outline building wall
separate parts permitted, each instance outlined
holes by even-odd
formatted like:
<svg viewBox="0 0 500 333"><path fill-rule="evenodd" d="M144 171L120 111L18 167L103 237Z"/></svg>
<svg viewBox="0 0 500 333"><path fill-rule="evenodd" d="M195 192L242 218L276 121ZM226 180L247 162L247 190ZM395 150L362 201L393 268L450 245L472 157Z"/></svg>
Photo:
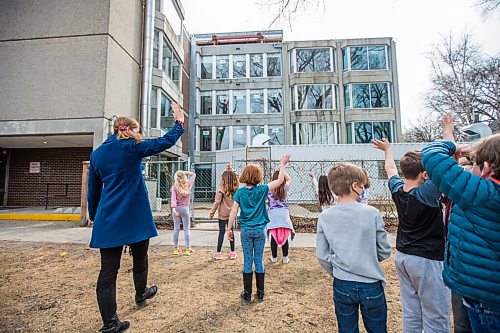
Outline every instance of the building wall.
<svg viewBox="0 0 500 333"><path fill-rule="evenodd" d="M82 162L89 160L92 148L61 148L57 149L14 149L10 150L10 169L8 187L8 198L7 205L26 206L45 206L46 183L74 183L79 185L69 187L68 193L71 198L51 198L48 205L52 207L60 205L72 205L79 206L81 193L82 169ZM64 186L51 186L49 194L51 195L64 193ZM40 162L40 173L30 173L30 162Z"/></svg>

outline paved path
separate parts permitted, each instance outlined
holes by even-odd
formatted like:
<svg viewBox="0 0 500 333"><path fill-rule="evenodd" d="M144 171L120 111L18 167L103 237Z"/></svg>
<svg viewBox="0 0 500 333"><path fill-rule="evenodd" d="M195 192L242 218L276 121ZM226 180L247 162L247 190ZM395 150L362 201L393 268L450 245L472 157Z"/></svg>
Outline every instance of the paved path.
<svg viewBox="0 0 500 333"><path fill-rule="evenodd" d="M88 244L90 239L92 229L79 227L79 223L71 222L47 221L38 221L0 220L0 240L41 242L70 243ZM212 230L202 230L203 226L199 225L196 228L191 230L191 245L195 247L198 246L216 246L218 234L218 231ZM289 246L293 247L315 248L316 235L309 233L298 233ZM172 230L158 230L160 236L151 239L151 245L161 245L172 246ZM389 243L395 248L395 235L388 234ZM181 247L185 244L182 230L179 236L179 243ZM235 236L236 246L240 246L239 236L239 232L235 232ZM224 245L228 245L227 240Z"/></svg>

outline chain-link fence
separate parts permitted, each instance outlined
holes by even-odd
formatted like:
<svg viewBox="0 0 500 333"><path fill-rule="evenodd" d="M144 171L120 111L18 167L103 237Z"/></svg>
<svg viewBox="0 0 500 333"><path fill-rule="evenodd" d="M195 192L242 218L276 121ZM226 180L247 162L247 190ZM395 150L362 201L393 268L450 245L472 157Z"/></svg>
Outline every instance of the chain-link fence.
<svg viewBox="0 0 500 333"><path fill-rule="evenodd" d="M317 178L321 175L327 175L332 166L340 161L292 161L286 166L286 171L293 181L288 193L288 198L290 214L295 227L299 229L314 226L321 211L312 180L308 173L312 173ZM190 168L196 175L191 197L191 217L194 222L208 222L208 216L221 180L222 173L226 170L227 163L231 163L234 170L240 174L246 166L251 163L259 164L262 169L265 183L270 182L274 171L279 168L279 161L261 158L252 160L237 160L214 163L193 163ZM188 170L188 161L151 161L143 164L145 179L151 206L157 224L164 225L171 225L170 190L174 183L174 175L177 170ZM364 168L367 172L371 181L371 186L369 190L369 204L374 206L380 210L387 224L396 224L397 215L387 185L387 179L384 167L384 161L378 160L354 160L341 162L349 162Z"/></svg>

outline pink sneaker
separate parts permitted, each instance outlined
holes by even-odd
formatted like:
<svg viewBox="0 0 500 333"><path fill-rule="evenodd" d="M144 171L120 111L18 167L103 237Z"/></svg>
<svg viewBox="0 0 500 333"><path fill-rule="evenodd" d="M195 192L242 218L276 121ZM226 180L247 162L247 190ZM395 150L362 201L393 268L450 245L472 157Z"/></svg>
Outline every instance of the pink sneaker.
<svg viewBox="0 0 500 333"><path fill-rule="evenodd" d="M214 259L216 260L220 260L222 259L222 255L221 252L215 252L213 256Z"/></svg>
<svg viewBox="0 0 500 333"><path fill-rule="evenodd" d="M237 257L237 253L234 251L230 251L229 254L229 259L231 260L235 260Z"/></svg>

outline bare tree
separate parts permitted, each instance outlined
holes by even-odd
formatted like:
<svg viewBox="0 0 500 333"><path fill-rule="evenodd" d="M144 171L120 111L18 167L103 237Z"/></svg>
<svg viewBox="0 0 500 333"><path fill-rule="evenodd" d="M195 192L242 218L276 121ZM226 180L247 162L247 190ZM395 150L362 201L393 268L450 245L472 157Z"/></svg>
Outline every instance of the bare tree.
<svg viewBox="0 0 500 333"><path fill-rule="evenodd" d="M256 3L268 7L271 11L275 13L272 20L269 25L269 27L273 26L276 23L281 21L287 23L291 29L294 16L299 12L306 11L311 8L318 8L322 7L324 11L325 7L325 0L260 0Z"/></svg>
<svg viewBox="0 0 500 333"><path fill-rule="evenodd" d="M500 78L500 63L499 59L484 56L478 47L474 44L470 35L466 34L457 43L452 36L444 38L442 44L436 45L430 55L432 67L432 86L426 97L426 105L431 112L441 115L448 113L453 113L458 127L482 121L490 123L498 119L500 102L499 96Z"/></svg>
<svg viewBox="0 0 500 333"><path fill-rule="evenodd" d="M500 5L500 0L476 0L475 5L475 6L480 8L481 10L481 15L485 18L491 15Z"/></svg>
<svg viewBox="0 0 500 333"><path fill-rule="evenodd" d="M438 118L428 115L424 115L417 123L413 125L408 129L403 132L403 138L404 142L432 142L442 138L442 127L441 123Z"/></svg>

